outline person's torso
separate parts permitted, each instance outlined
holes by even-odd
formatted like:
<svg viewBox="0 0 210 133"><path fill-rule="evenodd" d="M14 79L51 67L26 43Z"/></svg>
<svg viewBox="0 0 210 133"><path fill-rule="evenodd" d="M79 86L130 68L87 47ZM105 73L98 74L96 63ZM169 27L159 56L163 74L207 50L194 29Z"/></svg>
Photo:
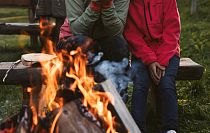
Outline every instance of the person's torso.
<svg viewBox="0 0 210 133"><path fill-rule="evenodd" d="M147 43L157 43L157 42L162 40L163 26L163 5L162 1L164 0L131 0L131 2L129 8L129 13L128 17L129 17L128 25L132 24L138 31L142 36ZM124 32L130 32L129 29L125 29L126 31Z"/></svg>
<svg viewBox="0 0 210 133"><path fill-rule="evenodd" d="M96 21L94 25L93 25L89 31L89 36L95 39L99 39L110 36L110 34L105 27L102 21L102 19L100 16L99 20ZM85 9L86 9L90 2L90 0L84 0L85 5ZM114 2L118 0L113 0L113 4L114 4L116 3Z"/></svg>

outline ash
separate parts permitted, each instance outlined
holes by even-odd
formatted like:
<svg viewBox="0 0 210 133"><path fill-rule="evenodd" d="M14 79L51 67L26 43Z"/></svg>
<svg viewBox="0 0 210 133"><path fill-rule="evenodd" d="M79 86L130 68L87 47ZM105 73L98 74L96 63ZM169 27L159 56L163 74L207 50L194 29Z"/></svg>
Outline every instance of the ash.
<svg viewBox="0 0 210 133"><path fill-rule="evenodd" d="M128 84L130 81L130 79L126 71L129 62L127 58L125 58L120 62L118 62L105 60L101 62L94 68L96 72L98 72L103 75L106 79L110 79L113 83L113 85L114 85L121 96L124 102L125 101L126 101L128 96L127 91Z"/></svg>

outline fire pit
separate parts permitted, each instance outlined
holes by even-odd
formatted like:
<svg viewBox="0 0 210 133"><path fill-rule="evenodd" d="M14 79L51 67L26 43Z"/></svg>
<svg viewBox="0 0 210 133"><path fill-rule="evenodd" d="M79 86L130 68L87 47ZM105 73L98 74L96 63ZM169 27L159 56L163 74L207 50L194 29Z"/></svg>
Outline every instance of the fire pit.
<svg viewBox="0 0 210 133"><path fill-rule="evenodd" d="M113 85L109 80L101 83L96 83L94 79L95 75L91 67L88 67L88 56L79 46L76 50L68 51L63 50L56 53L53 49L53 44L50 40L46 39L46 47L42 52L54 56L51 60L47 61L25 62L27 64L31 65L31 67L35 66L41 70L37 74L41 76L40 79L32 77L32 84L26 87L25 94L28 100L25 103L21 112L15 120L2 124L1 131L0 132L25 132L42 133L49 132L51 133L56 132L63 133L67 132L82 133L114 133L118 132L123 133L141 133L130 115L116 89L116 85ZM102 78L101 79L109 78L109 75ZM100 68L97 69L100 73Z"/></svg>
<svg viewBox="0 0 210 133"><path fill-rule="evenodd" d="M138 129L126 108L119 95L115 88L109 80L100 84L95 83L92 76L88 77L88 73L86 71L85 58L75 55L75 57L79 57L79 59L75 58L69 58L74 62L76 61L82 69L80 72L77 64L73 63L74 66L68 68L64 68L65 72L60 71L60 66L64 66L59 62L59 58L54 59L50 61L41 63L42 81L41 86L38 84L33 84L33 88L27 88L26 92L29 98L28 103L23 108L22 114L19 115L19 118L16 124L9 126L4 126L4 131L10 129L10 131L23 132L53 132L57 131L62 133L66 131L79 132L115 132L117 131L122 133L130 131L138 132ZM72 54L82 54L79 49L77 53L75 50ZM88 99L84 99L84 95L86 95ZM63 128L65 127L75 127L73 128ZM65 71L67 70L72 70L69 72ZM65 75L65 78L60 75ZM13 122L17 120L18 119L14 119ZM104 92L111 92L112 93L106 93ZM59 78L61 81L59 84ZM90 94L86 93L90 91ZM104 117L105 114L108 117ZM83 99L83 104L81 102ZM87 76L87 78L83 76ZM96 115L92 114L96 113Z"/></svg>

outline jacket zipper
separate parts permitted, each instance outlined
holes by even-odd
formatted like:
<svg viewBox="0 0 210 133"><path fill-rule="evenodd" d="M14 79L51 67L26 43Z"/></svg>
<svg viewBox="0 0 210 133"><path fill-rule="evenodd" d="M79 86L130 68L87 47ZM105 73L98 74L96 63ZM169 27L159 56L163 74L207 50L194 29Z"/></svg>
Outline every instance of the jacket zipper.
<svg viewBox="0 0 210 133"><path fill-rule="evenodd" d="M152 21L152 17L150 7L150 2L148 3L148 7L150 18L151 22Z"/></svg>
<svg viewBox="0 0 210 133"><path fill-rule="evenodd" d="M146 1L142 0L144 5L144 16L146 24L146 27L149 35L151 39L152 41L153 39L153 38L150 32L147 19L146 12L146 7L145 2Z"/></svg>

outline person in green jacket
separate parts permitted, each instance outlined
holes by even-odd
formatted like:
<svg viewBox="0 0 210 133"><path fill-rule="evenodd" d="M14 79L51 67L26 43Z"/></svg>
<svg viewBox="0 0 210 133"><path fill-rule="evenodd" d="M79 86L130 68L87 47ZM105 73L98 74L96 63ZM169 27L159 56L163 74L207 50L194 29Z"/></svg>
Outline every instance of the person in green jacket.
<svg viewBox="0 0 210 133"><path fill-rule="evenodd" d="M124 58L128 56L127 42L125 40L123 36L123 31L126 21L129 4L129 0L65 0L67 17L61 29L60 36L60 40L70 40L70 46L72 42L78 42L82 40L87 40L80 38L88 37L94 40L95 44L100 51L104 52L104 59L116 61L120 61ZM61 50L64 46L63 43L58 43L57 48Z"/></svg>

